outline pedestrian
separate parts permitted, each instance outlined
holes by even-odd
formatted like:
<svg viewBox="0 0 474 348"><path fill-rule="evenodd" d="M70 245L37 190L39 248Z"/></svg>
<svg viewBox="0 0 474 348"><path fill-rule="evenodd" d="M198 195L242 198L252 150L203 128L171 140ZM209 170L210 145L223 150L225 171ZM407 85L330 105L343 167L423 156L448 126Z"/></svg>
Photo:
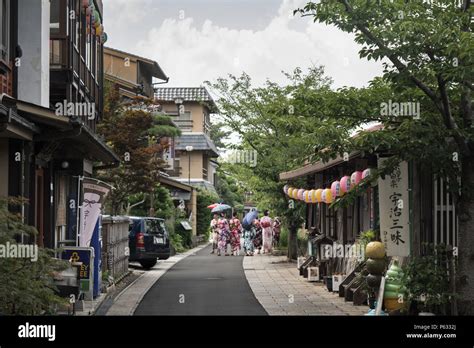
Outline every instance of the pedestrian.
<svg viewBox="0 0 474 348"><path fill-rule="evenodd" d="M260 223L262 230L262 252L263 254L267 253L271 253L272 249L273 241L272 243L273 231L273 227L272 229L273 222L271 218L269 216L269 212L270 211L266 210L264 212L264 216L261 218Z"/></svg>
<svg viewBox="0 0 474 348"><path fill-rule="evenodd" d="M254 254L259 254L262 246L262 229L260 223L261 222L257 219L255 219L253 223L254 224L255 232L255 236L253 240L254 248Z"/></svg>
<svg viewBox="0 0 474 348"><path fill-rule="evenodd" d="M254 244L253 240L255 236L255 229L253 225L249 225L244 227L243 232L244 241L243 246L244 251L247 256L253 256L254 252Z"/></svg>
<svg viewBox="0 0 474 348"><path fill-rule="evenodd" d="M229 227L229 223L225 216L225 213L221 213L221 216L218 223L219 231L218 252L217 256L219 256L223 253L227 256L229 255L227 251L227 247L229 243L230 245L231 233Z"/></svg>
<svg viewBox="0 0 474 348"><path fill-rule="evenodd" d="M274 247L278 247L279 245L281 229L281 221L279 217L275 217L273 225L273 243Z"/></svg>
<svg viewBox="0 0 474 348"><path fill-rule="evenodd" d="M231 236L232 256L238 256L240 252L241 245L240 242L240 238L242 227L240 221L237 217L237 213L235 211L232 218L229 222L231 232Z"/></svg>
<svg viewBox="0 0 474 348"><path fill-rule="evenodd" d="M211 221L210 225L211 231L211 236L210 236L212 244L212 249L211 254L213 254L218 247L219 233L218 225L219 219L219 215L216 213L214 213L213 218Z"/></svg>

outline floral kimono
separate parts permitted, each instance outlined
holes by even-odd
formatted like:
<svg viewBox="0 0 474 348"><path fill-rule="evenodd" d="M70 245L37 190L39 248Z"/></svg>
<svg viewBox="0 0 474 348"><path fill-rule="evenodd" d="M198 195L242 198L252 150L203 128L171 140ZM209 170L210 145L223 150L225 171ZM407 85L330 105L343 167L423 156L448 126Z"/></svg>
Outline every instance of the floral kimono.
<svg viewBox="0 0 474 348"><path fill-rule="evenodd" d="M257 253L259 253L262 246L262 229L258 220L255 220L255 236L253 240L254 248L256 249Z"/></svg>
<svg viewBox="0 0 474 348"><path fill-rule="evenodd" d="M281 227L281 223L279 217L275 218L273 225L273 242L274 246L278 246L280 239Z"/></svg>
<svg viewBox="0 0 474 348"><path fill-rule="evenodd" d="M255 230L253 226L248 229L244 229L243 232L244 241L243 248L245 253L249 256L253 254L254 250L254 245L253 240L255 236Z"/></svg>
<svg viewBox="0 0 474 348"><path fill-rule="evenodd" d="M218 245L219 235L218 223L218 219L213 219L210 224L211 229L211 233L210 240L212 243L212 252L213 254L216 248L217 250Z"/></svg>
<svg viewBox="0 0 474 348"><path fill-rule="evenodd" d="M272 226L273 222L271 218L267 216L265 216L261 218L260 222L261 228L262 226L263 253L270 252L271 252L272 248L272 239L273 231Z"/></svg>
<svg viewBox="0 0 474 348"><path fill-rule="evenodd" d="M242 229L241 224L239 219L235 218L234 218L230 220L231 239L231 243L233 255L238 255L239 252L241 247L240 242L240 234Z"/></svg>
<svg viewBox="0 0 474 348"><path fill-rule="evenodd" d="M222 254L220 253L225 253L226 256L227 254L227 244L229 244L231 239L231 233L227 219L223 218L220 218L218 224L219 231L218 250L218 255Z"/></svg>

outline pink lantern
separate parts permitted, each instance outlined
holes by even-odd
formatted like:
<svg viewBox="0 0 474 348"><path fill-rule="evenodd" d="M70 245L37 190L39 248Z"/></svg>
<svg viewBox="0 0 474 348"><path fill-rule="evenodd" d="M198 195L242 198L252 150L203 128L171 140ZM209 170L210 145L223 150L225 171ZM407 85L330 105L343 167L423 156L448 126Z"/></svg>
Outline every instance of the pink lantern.
<svg viewBox="0 0 474 348"><path fill-rule="evenodd" d="M362 173L362 179L365 179L371 175L371 170L372 169L369 168L365 169Z"/></svg>
<svg viewBox="0 0 474 348"><path fill-rule="evenodd" d="M359 184L362 179L362 172L360 171L354 171L356 172L352 173L350 180L350 187L352 188L357 185Z"/></svg>
<svg viewBox="0 0 474 348"><path fill-rule="evenodd" d="M331 185L332 198L333 196L334 200L335 198L341 196L341 186L339 181L334 181Z"/></svg>
<svg viewBox="0 0 474 348"><path fill-rule="evenodd" d="M341 178L340 183L341 196L349 191L351 187L350 184L350 178L349 176L345 176Z"/></svg>
<svg viewBox="0 0 474 348"><path fill-rule="evenodd" d="M303 200L303 194L305 190L304 189L300 189L299 188L297 197L299 200Z"/></svg>

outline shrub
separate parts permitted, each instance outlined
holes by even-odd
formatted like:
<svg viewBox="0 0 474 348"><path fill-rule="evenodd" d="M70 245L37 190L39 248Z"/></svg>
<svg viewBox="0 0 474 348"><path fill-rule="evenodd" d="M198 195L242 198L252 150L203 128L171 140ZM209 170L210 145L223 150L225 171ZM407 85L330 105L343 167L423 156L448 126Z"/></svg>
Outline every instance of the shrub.
<svg viewBox="0 0 474 348"><path fill-rule="evenodd" d="M53 281L53 274L67 268L67 262L54 259L54 251L38 247L38 258L35 262L26 258L0 258L0 313L8 315L33 315L54 314L56 305L65 304L66 300L56 294L57 289ZM37 232L34 228L23 223L20 215L12 213L7 209L8 205L14 207L24 203L21 199L0 198L0 244L4 245L8 243L12 245L17 244L17 239L22 234L33 239Z"/></svg>

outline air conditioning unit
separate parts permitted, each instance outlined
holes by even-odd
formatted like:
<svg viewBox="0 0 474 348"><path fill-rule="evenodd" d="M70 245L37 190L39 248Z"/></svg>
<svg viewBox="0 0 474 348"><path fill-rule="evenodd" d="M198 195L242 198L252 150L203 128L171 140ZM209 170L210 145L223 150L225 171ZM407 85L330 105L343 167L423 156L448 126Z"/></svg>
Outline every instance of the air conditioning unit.
<svg viewBox="0 0 474 348"><path fill-rule="evenodd" d="M311 282L318 281L320 281L319 267L308 267L307 272L308 270L308 276L307 280Z"/></svg>

